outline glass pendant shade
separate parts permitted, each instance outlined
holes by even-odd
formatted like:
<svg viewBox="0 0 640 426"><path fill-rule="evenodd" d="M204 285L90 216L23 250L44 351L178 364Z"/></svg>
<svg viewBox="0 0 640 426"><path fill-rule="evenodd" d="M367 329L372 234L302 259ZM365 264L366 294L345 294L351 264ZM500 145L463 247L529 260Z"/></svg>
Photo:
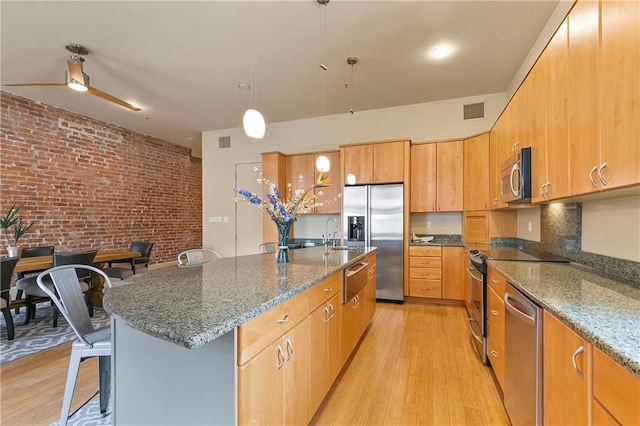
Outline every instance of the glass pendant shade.
<svg viewBox="0 0 640 426"><path fill-rule="evenodd" d="M261 113L254 109L248 109L245 113L243 117L243 127L246 135L252 138L260 139L264 137L265 131L265 121Z"/></svg>
<svg viewBox="0 0 640 426"><path fill-rule="evenodd" d="M316 167L317 171L325 173L329 171L330 169L330 162L329 158L323 155L322 155L317 158L316 163Z"/></svg>

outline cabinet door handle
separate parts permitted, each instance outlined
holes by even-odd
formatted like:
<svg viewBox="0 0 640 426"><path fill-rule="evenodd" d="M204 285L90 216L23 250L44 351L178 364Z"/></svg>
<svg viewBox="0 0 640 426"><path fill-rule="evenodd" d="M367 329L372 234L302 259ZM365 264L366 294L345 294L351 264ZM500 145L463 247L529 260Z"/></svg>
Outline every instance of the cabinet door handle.
<svg viewBox="0 0 640 426"><path fill-rule="evenodd" d="M540 186L540 193L543 198L546 198L546 194L545 190L546 186L546 183L545 183Z"/></svg>
<svg viewBox="0 0 640 426"><path fill-rule="evenodd" d="M286 339L287 353L287 357L286 362L290 361L294 354L294 350L293 349L291 340L288 338Z"/></svg>
<svg viewBox="0 0 640 426"><path fill-rule="evenodd" d="M584 352L584 347L580 345L572 355L572 363L574 370L576 373L581 379L584 378L584 374L578 369L576 361L576 357Z"/></svg>
<svg viewBox="0 0 640 426"><path fill-rule="evenodd" d="M326 305L324 308L325 316L324 323L327 323L331 318L330 314L329 309Z"/></svg>
<svg viewBox="0 0 640 426"><path fill-rule="evenodd" d="M591 183L594 188L598 188L598 186L595 180L594 179L594 173L597 171L598 167L596 164L591 170L589 174L589 176Z"/></svg>
<svg viewBox="0 0 640 426"><path fill-rule="evenodd" d="M492 315L497 316L499 315L499 312L495 310L491 310Z"/></svg>
<svg viewBox="0 0 640 426"><path fill-rule="evenodd" d="M360 296L356 295L353 300L354 300L354 304L353 307L354 309L358 307L359 305L359 297Z"/></svg>
<svg viewBox="0 0 640 426"><path fill-rule="evenodd" d="M495 284L499 283L498 282L495 278L491 278L491 282Z"/></svg>
<svg viewBox="0 0 640 426"><path fill-rule="evenodd" d="M494 350L493 350L490 352L493 357L498 358L499 354Z"/></svg>
<svg viewBox="0 0 640 426"><path fill-rule="evenodd" d="M277 365L277 369L281 369L283 366L285 362L285 359L283 351L281 346L279 345L278 344L277 351L277 357L278 361Z"/></svg>
<svg viewBox="0 0 640 426"><path fill-rule="evenodd" d="M335 310L334 306L330 303L329 304L329 309L331 313L329 319L332 319L335 315Z"/></svg>
<svg viewBox="0 0 640 426"><path fill-rule="evenodd" d="M324 292L330 292L332 290L332 286L330 286L326 288L325 287Z"/></svg>
<svg viewBox="0 0 640 426"><path fill-rule="evenodd" d="M287 314L281 319L276 320L277 323L285 323L289 321L291 315Z"/></svg>
<svg viewBox="0 0 640 426"><path fill-rule="evenodd" d="M598 171L598 176L603 185L607 185L607 182L604 177L602 173L603 170L607 167L607 163L605 162L603 162L599 168Z"/></svg>
<svg viewBox="0 0 640 426"><path fill-rule="evenodd" d="M520 143L521 142L517 141L512 145L512 152L514 153L516 152L518 147Z"/></svg>
<svg viewBox="0 0 640 426"><path fill-rule="evenodd" d="M548 199L552 198L551 197L551 193L549 189L551 187L551 183L549 180L546 184L545 189L545 197Z"/></svg>

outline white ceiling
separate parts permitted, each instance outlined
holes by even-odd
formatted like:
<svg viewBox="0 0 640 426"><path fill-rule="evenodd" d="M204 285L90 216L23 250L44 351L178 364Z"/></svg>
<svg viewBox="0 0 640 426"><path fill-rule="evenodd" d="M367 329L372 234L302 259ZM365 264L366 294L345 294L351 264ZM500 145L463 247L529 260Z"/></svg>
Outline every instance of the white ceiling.
<svg viewBox="0 0 640 426"><path fill-rule="evenodd" d="M352 105L355 111L418 103L505 91L556 7L559 1L363 1L333 0L325 7L312 0L282 1L171 1L39 2L1 1L1 84L28 82L64 82L68 43L79 43L90 51L84 66L93 87L143 107L142 112L133 112L99 98L62 87L2 87L3 90L192 148L197 152L202 131L240 127L244 110L251 105L251 92L238 89L239 82L251 83L253 65L255 104L269 123L347 112ZM453 44L456 50L448 60L437 62L426 54L441 41ZM353 69L345 61L350 55L360 59ZM344 88L354 72L351 89ZM321 62L329 67L325 73L318 67Z"/></svg>

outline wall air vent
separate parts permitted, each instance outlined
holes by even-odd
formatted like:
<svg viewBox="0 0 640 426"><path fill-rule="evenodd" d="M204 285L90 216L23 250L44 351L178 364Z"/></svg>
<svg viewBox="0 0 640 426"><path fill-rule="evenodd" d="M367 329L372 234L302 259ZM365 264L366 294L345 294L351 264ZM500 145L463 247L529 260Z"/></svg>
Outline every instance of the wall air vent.
<svg viewBox="0 0 640 426"><path fill-rule="evenodd" d="M483 101L479 103L469 104L463 105L463 119L466 120L484 118L485 116L484 109L485 105Z"/></svg>
<svg viewBox="0 0 640 426"><path fill-rule="evenodd" d="M223 137L219 137L219 148L229 148L230 146L230 136L221 136Z"/></svg>

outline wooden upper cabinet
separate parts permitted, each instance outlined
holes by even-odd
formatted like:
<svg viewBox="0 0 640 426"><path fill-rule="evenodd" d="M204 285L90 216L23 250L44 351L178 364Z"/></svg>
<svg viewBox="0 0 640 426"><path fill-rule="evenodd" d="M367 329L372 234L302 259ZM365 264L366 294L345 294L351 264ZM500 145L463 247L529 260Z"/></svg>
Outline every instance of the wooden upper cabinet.
<svg viewBox="0 0 640 426"><path fill-rule="evenodd" d="M348 184L347 179L350 174L355 175L355 184L386 183L404 183L405 147L410 141L392 141L367 144L342 146L341 150L343 157L343 177L346 185Z"/></svg>
<svg viewBox="0 0 640 426"><path fill-rule="evenodd" d="M436 143L430 143L428 144L416 144L411 146L411 168L410 172L411 212L431 212L436 211Z"/></svg>
<svg viewBox="0 0 640 426"><path fill-rule="evenodd" d="M512 149L512 142L509 134L511 107L511 102L505 109L492 129L490 133L490 151L489 174L489 192L490 208L494 209L507 208L508 204L500 201L500 164L504 161L511 155Z"/></svg>
<svg viewBox="0 0 640 426"><path fill-rule="evenodd" d="M640 183L640 81L640 6L637 1L578 1L568 17L569 31L569 125L571 185L571 196L634 185Z"/></svg>
<svg viewBox="0 0 640 426"><path fill-rule="evenodd" d="M602 1L601 6L601 62L602 66L601 85L601 138L600 149L601 155L599 167L606 163L606 167L602 167L602 175L606 182L601 188L610 189L640 183L640 1Z"/></svg>
<svg viewBox="0 0 640 426"><path fill-rule="evenodd" d="M307 189L315 183L315 156L312 154L301 154L299 155L288 155L286 158L286 177L287 187L279 189L282 191L288 191L287 186L291 185L290 190L292 195L296 189ZM288 194L282 194L286 196Z"/></svg>
<svg viewBox="0 0 640 426"><path fill-rule="evenodd" d="M598 100L599 94L598 85L599 53L599 3L594 1L578 1L568 16L569 46L569 109L568 113L569 127L571 186L571 193L575 195L588 193L597 190L597 168L599 164L598 115Z"/></svg>
<svg viewBox="0 0 640 426"><path fill-rule="evenodd" d="M279 152L268 152L261 154L262 158L262 177L275 184L280 190L284 190L286 187L287 178L286 173L286 156ZM269 242L278 241L278 233L277 228L268 214L264 212L262 213L263 221L262 229L263 231L263 242ZM266 195L264 192L264 184L262 197Z"/></svg>
<svg viewBox="0 0 640 426"><path fill-rule="evenodd" d="M373 181L373 144L367 144L365 145L357 145L345 146L340 149L343 157L344 170L343 173L346 185L348 176L351 174L355 176L355 183L359 184L372 183Z"/></svg>
<svg viewBox="0 0 640 426"><path fill-rule="evenodd" d="M546 142L546 176L541 179L532 175L532 201L551 200L568 197L571 192L569 175L568 101L569 72L568 65L568 29L567 20L565 20L550 41L541 57L542 63L541 68L545 97L538 97L534 108L538 111L547 111L545 116L547 133ZM535 166L533 173L537 173ZM536 158L535 151L532 157ZM545 184L544 188L539 187Z"/></svg>
<svg viewBox="0 0 640 426"><path fill-rule="evenodd" d="M463 211L463 151L463 140L457 141L437 143L437 159L436 174L437 202L436 207L437 211Z"/></svg>
<svg viewBox="0 0 640 426"><path fill-rule="evenodd" d="M463 157L464 153L463 141L444 142L411 145L411 212L463 211Z"/></svg>
<svg viewBox="0 0 640 426"><path fill-rule="evenodd" d="M399 183L404 181L404 148L407 142L403 141L397 142L386 142L373 144L373 183Z"/></svg>
<svg viewBox="0 0 640 426"><path fill-rule="evenodd" d="M464 165L463 169L464 183L464 187L463 191L464 197L464 210L487 210L489 207L489 134L487 133L464 140Z"/></svg>
<svg viewBox="0 0 640 426"><path fill-rule="evenodd" d="M319 156L324 155L330 160L330 170L324 175L330 178L332 184L328 187L316 189L316 193L317 201L322 203L323 205L316 208L314 213L330 214L337 214L341 212L342 200L338 195L341 193L342 187L340 172L340 151L332 151L334 152L319 153L315 154L313 163L314 171L315 169L315 162ZM322 191L322 195L318 194Z"/></svg>

